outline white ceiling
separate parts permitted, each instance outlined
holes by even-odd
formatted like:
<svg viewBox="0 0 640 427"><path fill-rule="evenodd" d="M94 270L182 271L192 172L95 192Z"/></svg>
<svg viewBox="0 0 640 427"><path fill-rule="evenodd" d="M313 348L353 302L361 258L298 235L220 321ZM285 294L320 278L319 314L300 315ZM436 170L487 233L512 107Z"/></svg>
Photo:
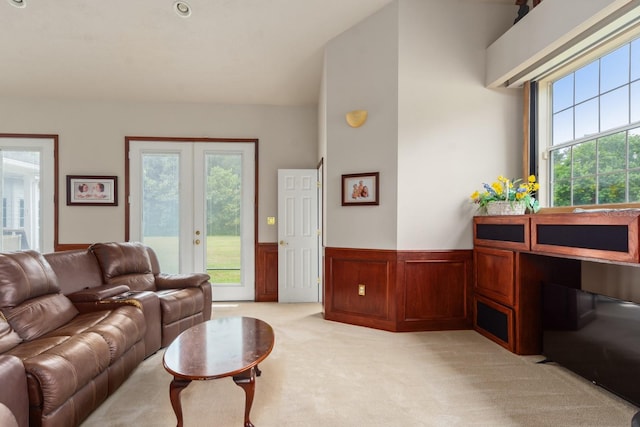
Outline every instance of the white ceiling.
<svg viewBox="0 0 640 427"><path fill-rule="evenodd" d="M174 11L173 0L25 0L26 8L16 8L7 0L0 0L0 96L41 97L78 99L239 104L309 105L317 103L321 73L323 48L328 41L394 0L187 0L193 11L189 18L179 17ZM514 4L516 0L473 0L483 2Z"/></svg>

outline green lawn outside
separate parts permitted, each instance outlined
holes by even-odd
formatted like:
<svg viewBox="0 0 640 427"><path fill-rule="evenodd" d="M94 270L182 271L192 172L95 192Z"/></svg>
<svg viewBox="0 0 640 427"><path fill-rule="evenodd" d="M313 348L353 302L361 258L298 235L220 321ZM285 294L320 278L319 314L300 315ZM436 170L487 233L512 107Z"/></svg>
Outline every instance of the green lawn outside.
<svg viewBox="0 0 640 427"><path fill-rule="evenodd" d="M207 261L208 273L212 276L211 283L239 283L241 275L240 266L240 244L241 246L240 236L207 236ZM144 243L153 248L159 258L162 272L171 273L176 273L179 271L178 264L178 237L145 237ZM232 269L230 270L213 270L213 268L220 269Z"/></svg>

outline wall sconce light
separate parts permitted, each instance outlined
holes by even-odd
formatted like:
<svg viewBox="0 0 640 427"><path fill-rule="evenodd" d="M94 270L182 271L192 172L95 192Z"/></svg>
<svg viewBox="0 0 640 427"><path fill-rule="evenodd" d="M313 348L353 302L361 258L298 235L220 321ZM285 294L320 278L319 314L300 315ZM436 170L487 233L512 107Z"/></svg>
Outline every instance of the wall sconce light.
<svg viewBox="0 0 640 427"><path fill-rule="evenodd" d="M354 127L352 128L357 128L361 126L366 122L368 115L368 110L354 110L346 113L346 120L349 126Z"/></svg>
<svg viewBox="0 0 640 427"><path fill-rule="evenodd" d="M183 1L176 1L174 4L174 10L178 16L185 18L189 17L191 14L192 10L190 6L187 2Z"/></svg>
<svg viewBox="0 0 640 427"><path fill-rule="evenodd" d="M22 8L26 7L26 0L8 0L9 4L10 4L18 8Z"/></svg>

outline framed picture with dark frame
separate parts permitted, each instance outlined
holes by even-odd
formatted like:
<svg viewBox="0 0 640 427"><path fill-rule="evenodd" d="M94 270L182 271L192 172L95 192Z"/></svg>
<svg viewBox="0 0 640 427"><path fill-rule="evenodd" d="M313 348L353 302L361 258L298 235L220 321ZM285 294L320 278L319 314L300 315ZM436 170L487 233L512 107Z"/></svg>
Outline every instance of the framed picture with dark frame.
<svg viewBox="0 0 640 427"><path fill-rule="evenodd" d="M67 175L67 205L100 206L118 206L117 189L117 176L98 176L76 175Z"/></svg>
<svg viewBox="0 0 640 427"><path fill-rule="evenodd" d="M342 175L342 206L375 205L379 205L379 172L371 172L369 173L347 174Z"/></svg>

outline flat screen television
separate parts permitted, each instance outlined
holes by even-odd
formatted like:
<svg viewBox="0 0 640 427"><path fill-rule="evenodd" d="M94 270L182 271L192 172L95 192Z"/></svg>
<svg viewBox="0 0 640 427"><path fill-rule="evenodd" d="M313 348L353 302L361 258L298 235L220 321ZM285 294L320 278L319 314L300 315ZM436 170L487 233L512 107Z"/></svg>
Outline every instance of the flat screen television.
<svg viewBox="0 0 640 427"><path fill-rule="evenodd" d="M542 314L543 338L543 355L550 361L555 362L640 407L640 305L638 304L555 284L545 283L542 288L543 293Z"/></svg>

